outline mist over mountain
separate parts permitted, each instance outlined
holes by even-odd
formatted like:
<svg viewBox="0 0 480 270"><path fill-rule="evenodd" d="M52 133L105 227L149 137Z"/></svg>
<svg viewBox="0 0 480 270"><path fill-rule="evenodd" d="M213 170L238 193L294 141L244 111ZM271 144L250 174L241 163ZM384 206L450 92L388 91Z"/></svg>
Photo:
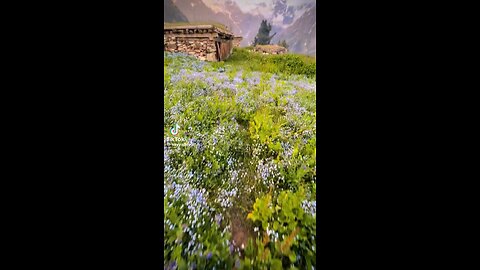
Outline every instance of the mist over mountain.
<svg viewBox="0 0 480 270"><path fill-rule="evenodd" d="M252 41L257 33L260 23L263 17L261 16L243 12L235 1L221 1L212 5L208 6L201 0L174 0L175 5L182 11L190 22L218 22L227 26L235 35L242 36L243 38L241 45L246 47Z"/></svg>
<svg viewBox="0 0 480 270"><path fill-rule="evenodd" d="M284 30L277 36L271 41L276 42L281 40L285 40L289 46L289 50L298 53L312 55L316 55L316 7L314 6L307 11L290 26Z"/></svg>
<svg viewBox="0 0 480 270"><path fill-rule="evenodd" d="M272 24L272 29L271 34L277 33L271 43L277 43L280 39L285 39L290 46L289 50L295 52L309 54L316 51L316 44L315 37L316 23L315 0L271 0L269 1L251 0L168 0L179 12L176 12L173 7L169 9L174 11L175 16L169 14L169 17L173 17L178 21L182 14L189 22L218 22L225 25L236 35L244 37L240 46L246 46L251 45L259 29L261 21L265 19ZM167 18L167 11L165 11L165 18ZM302 18L302 22L296 22Z"/></svg>
<svg viewBox="0 0 480 270"><path fill-rule="evenodd" d="M294 1L280 0L273 0L272 14L266 18L273 23L271 24L277 25L282 28L285 28L290 26L299 18L309 9L315 6L315 1L310 1L306 3L302 4L294 4Z"/></svg>
<svg viewBox="0 0 480 270"><path fill-rule="evenodd" d="M187 22L188 20L187 18L178 8L172 1L173 0L165 0L164 3L164 22Z"/></svg>

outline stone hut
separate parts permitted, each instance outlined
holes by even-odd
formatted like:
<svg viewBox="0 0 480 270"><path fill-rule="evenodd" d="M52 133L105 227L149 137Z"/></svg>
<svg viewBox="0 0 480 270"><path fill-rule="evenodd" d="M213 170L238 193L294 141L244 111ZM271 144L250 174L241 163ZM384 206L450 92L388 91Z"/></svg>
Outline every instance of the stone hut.
<svg viewBox="0 0 480 270"><path fill-rule="evenodd" d="M243 38L244 37L236 36L235 36L233 40L233 43L234 47L240 47L240 44Z"/></svg>
<svg viewBox="0 0 480 270"><path fill-rule="evenodd" d="M287 50L285 47L277 45L256 45L253 50L256 52L262 53L265 54L284 54L288 52L288 48Z"/></svg>
<svg viewBox="0 0 480 270"><path fill-rule="evenodd" d="M220 27L212 24L208 25L197 25L193 24L173 25L164 24L164 50L171 52L183 52L194 56L203 61L222 61L228 58L231 54L233 50L233 46L234 35L225 28L227 27Z"/></svg>

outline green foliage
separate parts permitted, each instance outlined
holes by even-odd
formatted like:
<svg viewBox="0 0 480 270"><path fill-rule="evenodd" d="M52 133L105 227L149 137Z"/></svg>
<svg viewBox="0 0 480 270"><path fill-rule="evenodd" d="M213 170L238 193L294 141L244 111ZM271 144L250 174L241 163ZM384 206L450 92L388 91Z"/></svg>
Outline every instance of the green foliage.
<svg viewBox="0 0 480 270"><path fill-rule="evenodd" d="M208 213L200 215L199 218L203 221L204 225L199 226L192 231L187 230L191 223L186 214L185 209L182 205L186 205L187 201L184 194L179 200L172 199L169 195L164 198L164 212L165 220L169 222L164 227L164 259L167 264L172 263L176 263L179 269L185 269L189 268L193 265L197 265L197 269L212 269L214 266L221 269L232 269L234 261L231 255L226 241L231 238L230 234L222 232L216 223L210 223ZM189 242L198 243L203 243L203 247L192 252L186 252L191 249ZM211 257L207 257L210 253Z"/></svg>
<svg viewBox="0 0 480 270"><path fill-rule="evenodd" d="M306 193L302 187L297 192L287 191L283 191L278 195L274 204L271 203L272 195L268 194L256 199L252 212L246 217L260 227L258 236L255 240L255 246L253 240L248 243L243 263L244 269L262 269L266 268L275 269L284 269L289 266L301 269L311 269L311 266L316 266L315 255L315 246L316 222L315 215L305 211L302 207L302 203L306 198Z"/></svg>
<svg viewBox="0 0 480 270"><path fill-rule="evenodd" d="M273 55L271 59L274 64L278 67L278 69L283 71L283 73L290 74L301 74L305 75L309 77L314 77L316 74L316 69L315 62L306 62L301 56L292 54L285 54L283 55Z"/></svg>
<svg viewBox="0 0 480 270"><path fill-rule="evenodd" d="M295 54L265 55L254 53L245 48L234 48L234 52L226 61L221 64L213 64L216 65L222 65L229 64L238 68L240 67L245 70L252 71L259 71L276 74L295 75L304 75L310 78L315 78L316 74L316 61L314 58L307 56Z"/></svg>
<svg viewBox="0 0 480 270"><path fill-rule="evenodd" d="M270 32L272 28L272 25L269 23L267 23L267 20L262 20L258 33L254 39L254 45L266 45L270 44L270 42L274 35L270 36Z"/></svg>
<svg viewBox="0 0 480 270"><path fill-rule="evenodd" d="M266 230L268 226L268 221L272 217L273 211L271 207L271 195L269 194L261 198L257 198L255 203L253 207L253 212L248 214L247 218L250 219L255 222L256 221L260 221L262 226L262 228Z"/></svg>
<svg viewBox="0 0 480 270"><path fill-rule="evenodd" d="M284 188L288 188L292 190L296 190L298 186L307 182L313 181L315 176L316 150L316 141L315 137L311 137L305 144L301 139L294 145L292 154L288 161L289 162L289 166L282 167L281 170L282 174L286 179Z"/></svg>
<svg viewBox="0 0 480 270"><path fill-rule="evenodd" d="M254 140L258 140L262 143L273 147L273 145L279 143L274 141L279 135L280 129L280 125L273 120L273 115L270 114L268 109L264 108L257 111L253 118L250 122L250 126L249 131L250 131L250 135Z"/></svg>
<svg viewBox="0 0 480 270"><path fill-rule="evenodd" d="M283 47L288 49L289 46L288 45L286 41L287 40L281 40L283 41L279 41L278 44L279 46L283 46Z"/></svg>

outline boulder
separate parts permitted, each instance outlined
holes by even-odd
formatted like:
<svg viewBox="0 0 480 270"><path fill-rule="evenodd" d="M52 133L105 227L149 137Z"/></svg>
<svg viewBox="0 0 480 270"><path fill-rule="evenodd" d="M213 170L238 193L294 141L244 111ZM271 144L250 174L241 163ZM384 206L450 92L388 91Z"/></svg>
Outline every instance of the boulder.
<svg viewBox="0 0 480 270"><path fill-rule="evenodd" d="M210 53L206 55L206 60L209 61L216 61L216 58L215 53Z"/></svg>

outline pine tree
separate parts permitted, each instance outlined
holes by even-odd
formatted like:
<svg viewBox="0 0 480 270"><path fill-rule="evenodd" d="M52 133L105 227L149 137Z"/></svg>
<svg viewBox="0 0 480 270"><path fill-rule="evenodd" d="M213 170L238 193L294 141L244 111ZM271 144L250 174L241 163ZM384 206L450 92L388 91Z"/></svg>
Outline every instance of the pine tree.
<svg viewBox="0 0 480 270"><path fill-rule="evenodd" d="M257 36L255 37L253 45L269 45L271 40L276 34L276 33L271 36L269 36L272 27L270 23L267 23L267 20L262 20Z"/></svg>
<svg viewBox="0 0 480 270"><path fill-rule="evenodd" d="M278 45L283 47L287 49L288 49L289 46L288 45L286 42L286 40L281 40L283 41L279 41L278 44Z"/></svg>

